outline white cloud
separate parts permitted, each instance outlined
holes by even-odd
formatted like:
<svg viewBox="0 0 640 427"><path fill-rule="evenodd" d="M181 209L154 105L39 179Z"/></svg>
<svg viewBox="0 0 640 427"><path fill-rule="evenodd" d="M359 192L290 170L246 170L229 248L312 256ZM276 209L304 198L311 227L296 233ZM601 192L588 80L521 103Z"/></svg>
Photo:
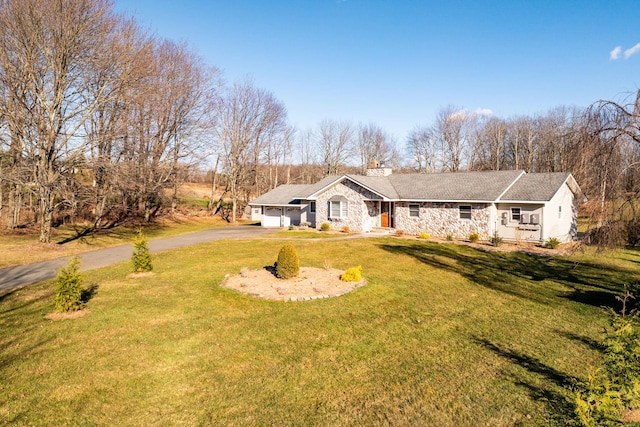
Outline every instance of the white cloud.
<svg viewBox="0 0 640 427"><path fill-rule="evenodd" d="M610 53L610 60L615 60L619 59L622 48L621 46L616 46Z"/></svg>
<svg viewBox="0 0 640 427"><path fill-rule="evenodd" d="M453 113L449 115L449 118L455 120L464 120L467 118L471 118L479 116L484 117L493 115L493 110L484 108L479 108L472 112L464 108L460 110Z"/></svg>
<svg viewBox="0 0 640 427"><path fill-rule="evenodd" d="M493 115L493 111L491 109L483 108L479 108L475 110L474 113L479 116L489 116Z"/></svg>
<svg viewBox="0 0 640 427"><path fill-rule="evenodd" d="M637 44L631 48L624 51L624 55L625 59L627 59L631 56L639 52L640 52L640 43Z"/></svg>

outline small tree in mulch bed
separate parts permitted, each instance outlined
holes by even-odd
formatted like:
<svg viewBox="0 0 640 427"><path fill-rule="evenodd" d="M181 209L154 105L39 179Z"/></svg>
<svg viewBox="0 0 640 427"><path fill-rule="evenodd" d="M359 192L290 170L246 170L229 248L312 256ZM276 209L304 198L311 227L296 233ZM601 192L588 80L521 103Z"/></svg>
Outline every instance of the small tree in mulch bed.
<svg viewBox="0 0 640 427"><path fill-rule="evenodd" d="M83 293L82 285L83 283L83 278L79 271L80 265L80 261L77 257L73 257L69 261L67 268L62 268L57 275L55 285L55 297L54 295L55 310L59 312L65 312L76 311L82 309L84 305L82 297Z"/></svg>
<svg viewBox="0 0 640 427"><path fill-rule="evenodd" d="M299 265L299 258L296 250L294 246L290 244L286 244L280 249L275 267L276 269L276 276L281 279L289 279L298 276L300 268Z"/></svg>
<svg viewBox="0 0 640 427"><path fill-rule="evenodd" d="M133 244L133 250L132 261L134 272L137 273L150 272L152 269L152 259L146 238L141 230L139 230L137 235L134 239Z"/></svg>

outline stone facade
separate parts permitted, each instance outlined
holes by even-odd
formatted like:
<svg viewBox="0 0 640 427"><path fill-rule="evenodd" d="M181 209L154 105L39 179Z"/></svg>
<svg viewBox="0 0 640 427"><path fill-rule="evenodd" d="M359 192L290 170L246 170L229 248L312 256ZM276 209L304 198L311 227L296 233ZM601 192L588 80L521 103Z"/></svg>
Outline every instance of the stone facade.
<svg viewBox="0 0 640 427"><path fill-rule="evenodd" d="M323 223L329 223L332 229L341 230L344 226L348 226L351 231L360 232L369 231L377 219L377 207L372 207L373 203L366 202L370 199L376 199L379 197L348 180L344 180L338 184L329 188L318 197L316 205L316 227L320 228ZM336 196L342 196L348 201L348 215L344 218L329 218L329 201Z"/></svg>
<svg viewBox="0 0 640 427"><path fill-rule="evenodd" d="M374 167L370 168L367 168L366 172L366 176L388 176L392 174L392 168L384 167Z"/></svg>
<svg viewBox="0 0 640 427"><path fill-rule="evenodd" d="M491 235L490 220L491 216L490 205L486 204L471 204L471 219L460 219L460 205L469 206L469 204L459 203L435 203L431 202L425 203L395 202L395 228L407 234L419 235L423 231L433 236L444 237L450 235L456 238L467 238L472 233L477 233L482 240L490 239ZM419 204L419 217L411 217L409 205Z"/></svg>

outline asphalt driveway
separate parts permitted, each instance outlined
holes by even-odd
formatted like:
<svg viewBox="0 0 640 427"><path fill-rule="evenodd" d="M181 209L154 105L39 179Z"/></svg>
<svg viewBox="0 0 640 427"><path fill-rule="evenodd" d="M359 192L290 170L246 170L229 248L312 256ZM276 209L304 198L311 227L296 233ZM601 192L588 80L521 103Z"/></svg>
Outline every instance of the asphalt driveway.
<svg viewBox="0 0 640 427"><path fill-rule="evenodd" d="M181 235L148 241L150 251L154 253L212 241L226 239L248 239L275 232L274 230L252 225L217 228ZM20 286L26 285L53 278L55 277L59 268L67 265L69 256L56 259L30 264L4 268L0 270L0 291L7 290ZM90 270L107 266L130 259L133 253L132 244L90 251L77 255L81 260L81 271Z"/></svg>

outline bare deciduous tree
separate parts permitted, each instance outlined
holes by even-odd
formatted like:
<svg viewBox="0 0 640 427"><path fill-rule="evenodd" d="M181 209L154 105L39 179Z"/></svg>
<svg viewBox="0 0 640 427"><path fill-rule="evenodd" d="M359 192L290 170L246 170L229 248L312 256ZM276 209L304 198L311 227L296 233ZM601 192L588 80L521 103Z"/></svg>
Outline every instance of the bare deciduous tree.
<svg viewBox="0 0 640 427"><path fill-rule="evenodd" d="M263 148L281 136L280 133L285 130L286 110L282 104L269 92L263 89L257 88L250 82L246 81L242 83L236 83L222 94L217 105L215 121L215 132L222 149L224 160L224 170L227 181L227 189L231 193L232 203L232 221L235 222L241 192L248 187L251 167L256 168Z"/></svg>
<svg viewBox="0 0 640 427"><path fill-rule="evenodd" d="M41 242L50 242L53 216L58 188L63 182L68 170L72 170L83 160L84 142L78 135L78 131L98 107L112 96L115 84L113 70L121 64L118 53L110 49L110 36L118 31L119 18L113 13L111 3L106 0L5 0L0 5L0 72L3 88L3 115L8 117L14 128L14 138L32 167L35 192L39 202L38 215ZM97 74L103 75L104 79L93 78Z"/></svg>
<svg viewBox="0 0 640 427"><path fill-rule="evenodd" d="M364 175L368 167L375 161L386 163L393 161L394 153L393 144L389 135L381 128L374 124L360 125L358 132L356 148L360 157L361 171Z"/></svg>
<svg viewBox="0 0 640 427"><path fill-rule="evenodd" d="M326 119L319 124L317 137L317 141L321 154L324 171L324 176L331 175L337 175L341 173L341 169L348 158L352 155L354 147L354 130L351 123L343 121L344 122Z"/></svg>

